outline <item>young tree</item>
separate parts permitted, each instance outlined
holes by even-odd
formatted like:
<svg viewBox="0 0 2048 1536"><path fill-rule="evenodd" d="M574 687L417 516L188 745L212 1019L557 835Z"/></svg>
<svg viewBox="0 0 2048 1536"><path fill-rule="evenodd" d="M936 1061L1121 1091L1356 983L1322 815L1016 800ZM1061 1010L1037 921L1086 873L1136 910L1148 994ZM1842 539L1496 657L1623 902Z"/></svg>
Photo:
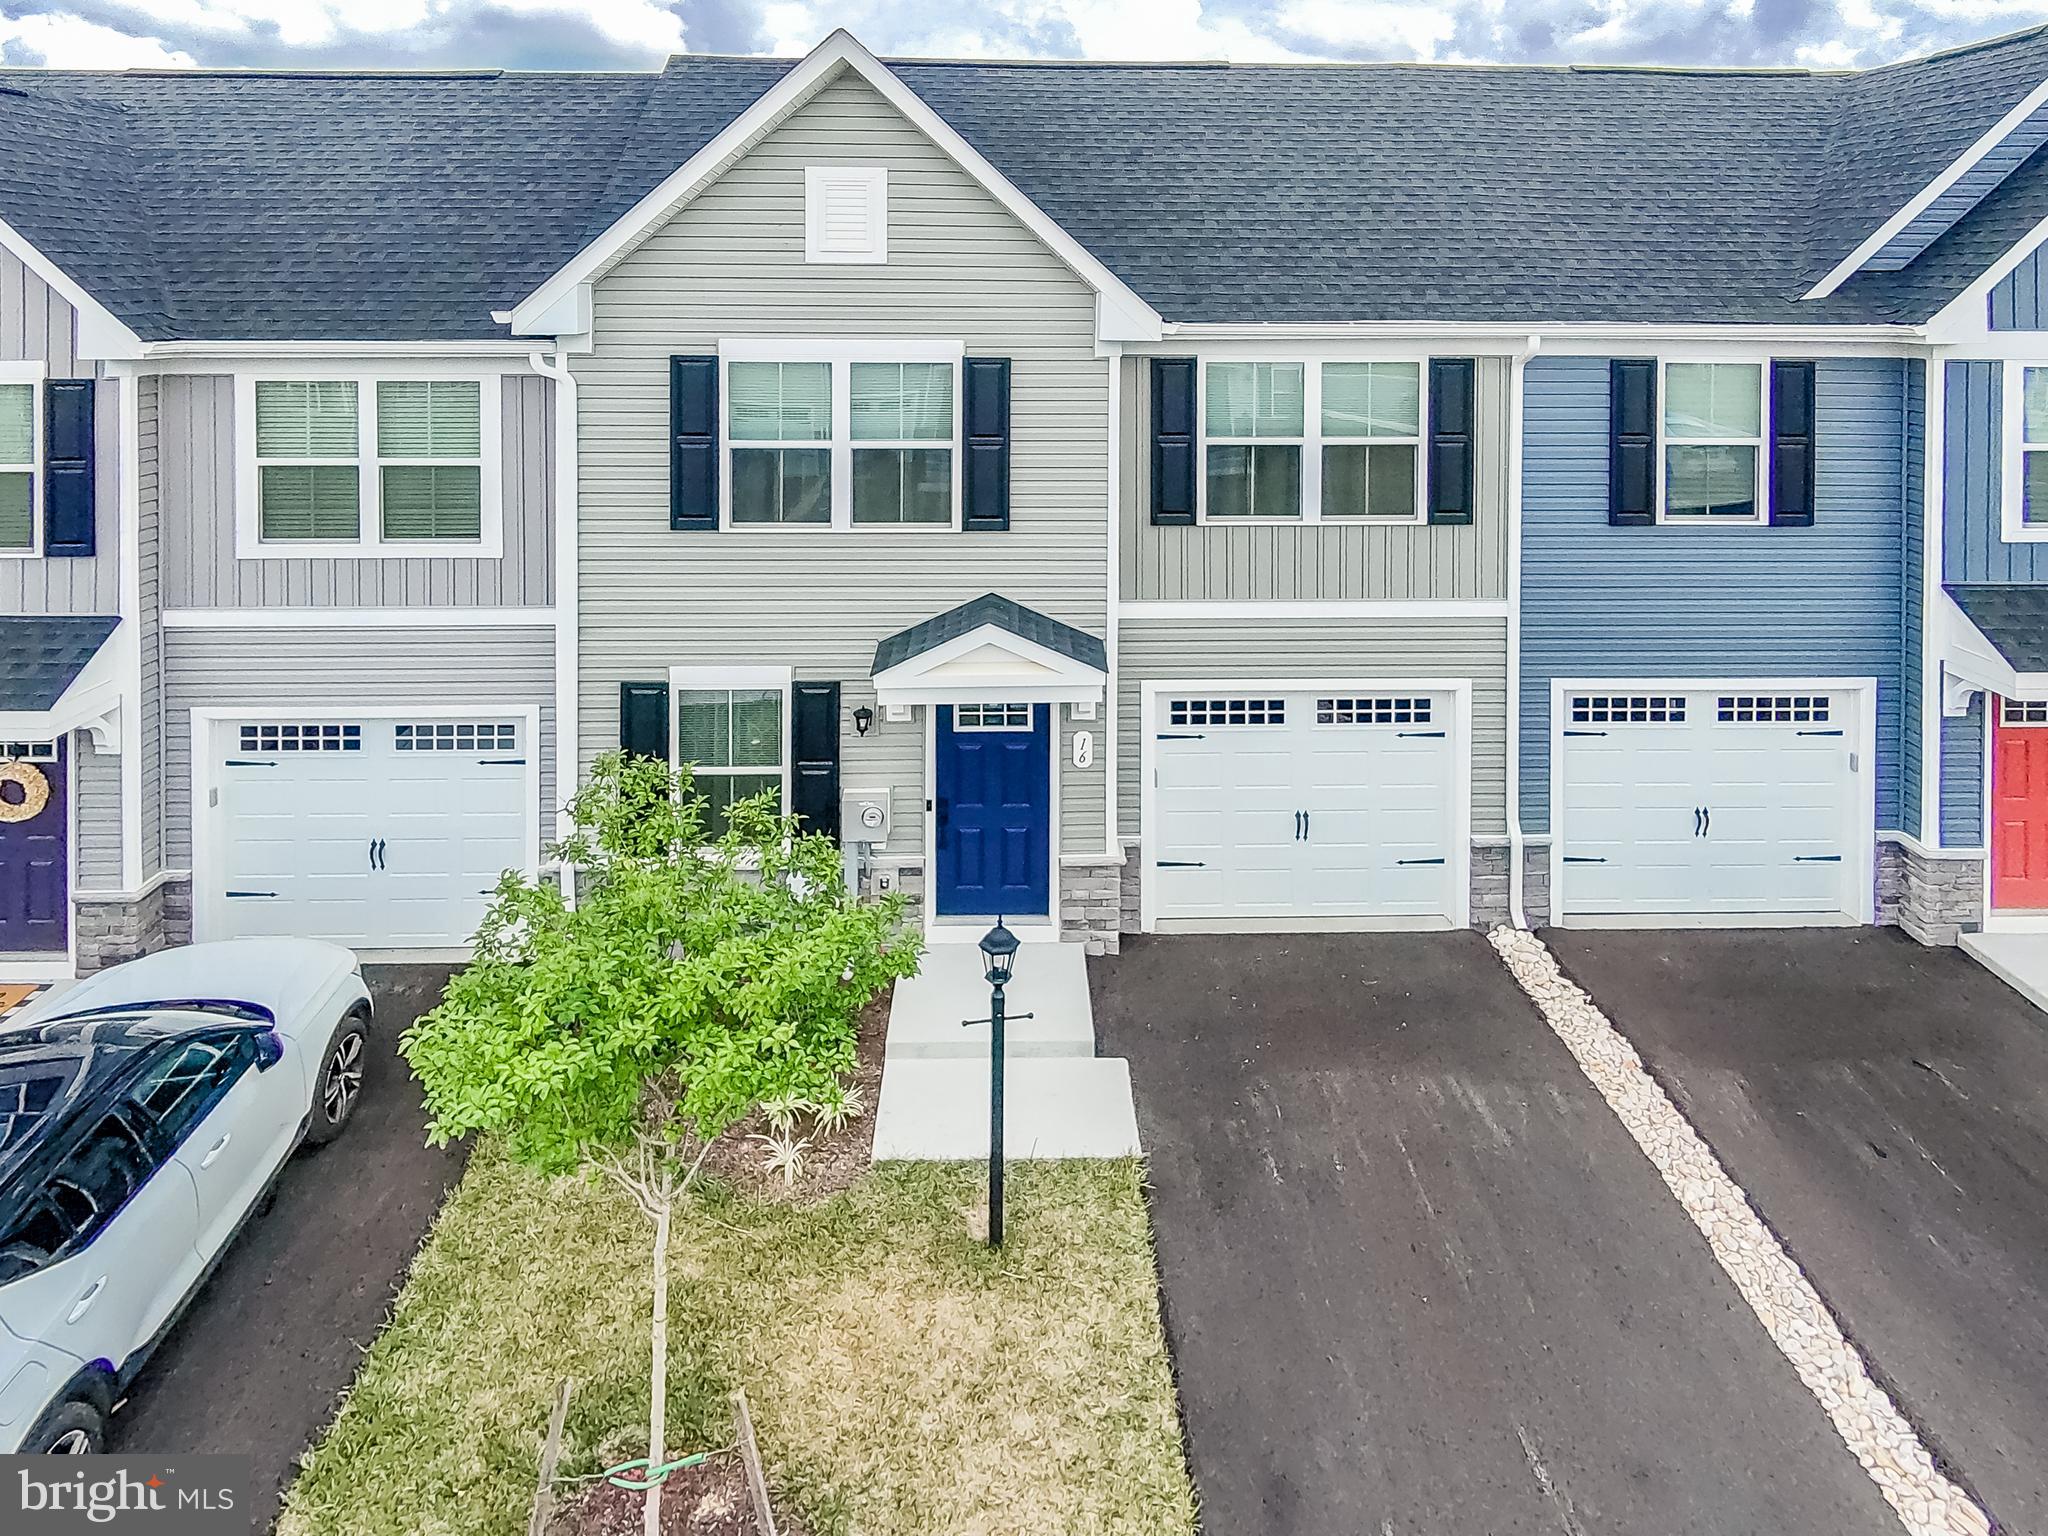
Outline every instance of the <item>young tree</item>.
<svg viewBox="0 0 2048 1536"><path fill-rule="evenodd" d="M838 847L777 812L770 794L731 805L721 834L707 835L707 802L686 770L611 753L568 804L575 831L554 852L580 874L580 897L572 906L557 883L505 875L477 936L474 960L450 982L442 1003L407 1030L400 1047L422 1085L436 1145L473 1133L501 1134L512 1155L544 1171L592 1170L621 1186L653 1224L649 1464L664 1458L668 1241L673 1210L718 1138L763 1102L803 1102L829 1110L843 1102L842 1077L855 1066L857 1014L890 980L915 973L920 941L905 925L902 897L860 903L847 892ZM649 1491L644 1530L657 1536L660 1485Z"/></svg>

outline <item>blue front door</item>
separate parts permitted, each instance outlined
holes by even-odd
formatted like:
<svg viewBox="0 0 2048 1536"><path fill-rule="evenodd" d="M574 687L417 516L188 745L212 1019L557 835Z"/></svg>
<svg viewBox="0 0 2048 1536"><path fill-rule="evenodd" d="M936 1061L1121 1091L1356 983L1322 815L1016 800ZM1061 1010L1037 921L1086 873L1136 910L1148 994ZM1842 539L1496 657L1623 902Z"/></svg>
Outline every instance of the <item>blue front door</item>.
<svg viewBox="0 0 2048 1536"><path fill-rule="evenodd" d="M948 916L1048 915L1051 835L1050 706L964 705L957 720L954 706L937 706L935 749L936 913Z"/></svg>
<svg viewBox="0 0 2048 1536"><path fill-rule="evenodd" d="M0 780L0 804L9 814L0 821L0 953L65 953L68 947L69 898L66 745L60 741L53 762L13 761L9 779ZM39 806L31 815L26 809L32 799Z"/></svg>

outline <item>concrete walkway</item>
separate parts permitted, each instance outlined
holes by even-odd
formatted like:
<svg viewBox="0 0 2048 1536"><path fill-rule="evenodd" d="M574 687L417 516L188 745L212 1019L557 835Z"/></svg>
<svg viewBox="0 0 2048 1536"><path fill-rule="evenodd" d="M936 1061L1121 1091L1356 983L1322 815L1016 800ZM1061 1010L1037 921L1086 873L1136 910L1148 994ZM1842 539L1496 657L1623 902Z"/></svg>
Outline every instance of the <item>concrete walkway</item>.
<svg viewBox="0 0 2048 1536"><path fill-rule="evenodd" d="M1137 1156L1139 1149L1127 1062L1097 1057L1084 952L1079 945L1027 945L1019 954L1007 1000L1005 1152L1021 1159ZM892 1003L873 1155L876 1160L945 1161L985 1158L988 1152L990 1025L963 1021L988 1019L990 998L978 948L939 944L928 949L919 975L898 984Z"/></svg>
<svg viewBox="0 0 2048 1536"><path fill-rule="evenodd" d="M2040 1009L2048 1012L2048 932L2030 933L2008 932L1980 933L1962 935L1961 946L1966 952Z"/></svg>

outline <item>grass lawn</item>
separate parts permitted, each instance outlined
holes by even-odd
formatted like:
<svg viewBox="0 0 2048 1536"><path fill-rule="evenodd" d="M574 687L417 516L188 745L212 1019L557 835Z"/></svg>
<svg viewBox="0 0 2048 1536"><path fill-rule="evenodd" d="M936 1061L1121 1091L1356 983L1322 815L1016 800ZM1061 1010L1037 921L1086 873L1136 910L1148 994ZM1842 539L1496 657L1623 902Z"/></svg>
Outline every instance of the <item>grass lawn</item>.
<svg viewBox="0 0 2048 1536"><path fill-rule="evenodd" d="M1159 1317L1138 1163L1013 1164L1006 1250L993 1256L971 1235L982 1198L981 1170L962 1166L882 1165L834 1198L806 1207L747 1201L713 1186L676 1216L670 1315L670 1455L731 1443L730 1390L747 1389L777 1499L817 1536L940 1536L944 1533L1193 1533L1195 1521ZM339 1416L288 1496L281 1536L490 1536L523 1533L549 1408L560 1377L577 1378L560 1472L572 1476L645 1454L648 1223L609 1186L536 1177L484 1147L443 1212Z"/></svg>

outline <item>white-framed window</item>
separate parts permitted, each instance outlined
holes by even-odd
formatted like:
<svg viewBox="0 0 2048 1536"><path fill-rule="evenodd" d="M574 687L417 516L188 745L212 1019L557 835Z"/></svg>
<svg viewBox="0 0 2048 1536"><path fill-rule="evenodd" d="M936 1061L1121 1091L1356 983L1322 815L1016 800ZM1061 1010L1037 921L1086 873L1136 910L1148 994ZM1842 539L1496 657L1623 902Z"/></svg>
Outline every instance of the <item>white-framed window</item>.
<svg viewBox="0 0 2048 1536"><path fill-rule="evenodd" d="M965 703L954 706L954 730L961 732L1010 732L1027 731L1032 728L1033 707L1030 703L1007 702L1003 703Z"/></svg>
<svg viewBox="0 0 2048 1536"><path fill-rule="evenodd" d="M0 557L34 557L41 553L42 364L0 364Z"/></svg>
<svg viewBox="0 0 2048 1536"><path fill-rule="evenodd" d="M1665 359L1660 362L1658 488L1659 519L1667 523L1727 525L1760 524L1767 520L1764 485L1766 420L1765 387L1768 370L1763 361Z"/></svg>
<svg viewBox="0 0 2048 1536"><path fill-rule="evenodd" d="M957 529L960 513L961 343L735 340L721 342L724 473L721 478L725 525L735 528L790 526L875 529Z"/></svg>
<svg viewBox="0 0 2048 1536"><path fill-rule="evenodd" d="M429 368L393 375L332 372L308 368L237 375L237 553L242 558L349 558L455 554L493 559L502 553L500 377Z"/></svg>
<svg viewBox="0 0 2048 1536"><path fill-rule="evenodd" d="M1198 366L1202 429L1201 520L1228 524L1266 521L1399 524L1425 521L1423 445L1426 428L1426 365L1420 358L1250 360L1209 355Z"/></svg>
<svg viewBox="0 0 2048 1536"><path fill-rule="evenodd" d="M881 264L887 261L888 206L888 172L883 167L810 165L805 167L806 230L806 262L833 264Z"/></svg>
<svg viewBox="0 0 2048 1536"><path fill-rule="evenodd" d="M2048 367L2015 362L2006 364L2004 410L2006 449L2003 482L2003 538L2008 542L2048 542Z"/></svg>
<svg viewBox="0 0 2048 1536"><path fill-rule="evenodd" d="M768 790L776 791L778 805L786 811L789 801L790 711L791 672L783 668L736 667L670 669L672 761L691 765L698 791L708 797L707 832L713 839L725 832L730 805Z"/></svg>
<svg viewBox="0 0 2048 1536"><path fill-rule="evenodd" d="M2001 701L2001 720L2003 725L2009 727L2025 727L2048 726L2048 701L2031 701L2006 698Z"/></svg>

